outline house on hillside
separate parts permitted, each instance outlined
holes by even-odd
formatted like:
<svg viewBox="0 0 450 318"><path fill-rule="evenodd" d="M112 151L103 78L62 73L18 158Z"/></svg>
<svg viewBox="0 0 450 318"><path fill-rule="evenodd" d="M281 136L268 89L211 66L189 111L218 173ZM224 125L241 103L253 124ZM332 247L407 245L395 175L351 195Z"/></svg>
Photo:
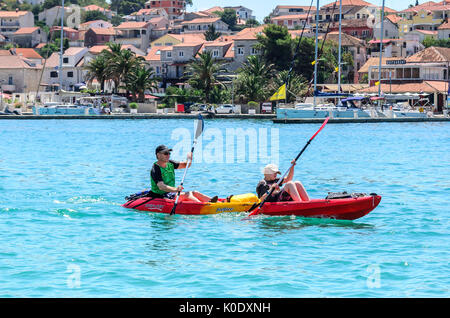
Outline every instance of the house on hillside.
<svg viewBox="0 0 450 318"><path fill-rule="evenodd" d="M0 85L3 91L7 93L25 93L36 92L37 90L38 83L35 79L39 78L42 66L37 64L30 60L20 55L14 55L7 51L6 54L0 54Z"/></svg>
<svg viewBox="0 0 450 318"><path fill-rule="evenodd" d="M383 38L399 38L399 28L398 23L402 18L396 15L389 15L385 17L383 25ZM373 31L373 35L374 39L380 39L381 37L381 22L378 22L374 24Z"/></svg>
<svg viewBox="0 0 450 318"><path fill-rule="evenodd" d="M35 49L31 48L13 48L9 50L11 53L13 55L22 57L30 61L36 65L41 65L43 62L43 58Z"/></svg>
<svg viewBox="0 0 450 318"><path fill-rule="evenodd" d="M223 8L226 9L231 9L236 11L237 18L238 20L238 24L245 24L246 21L250 19L256 19L256 18L253 14L253 10L250 9L243 6L227 6Z"/></svg>
<svg viewBox="0 0 450 318"><path fill-rule="evenodd" d="M310 12L310 15L314 13L315 14L317 10L315 6L310 7L308 6L297 6L281 5L277 5L270 15L271 18L279 16L293 14L295 15L302 14Z"/></svg>
<svg viewBox="0 0 450 318"><path fill-rule="evenodd" d="M227 24L217 17L218 18L200 18L189 21L185 21L181 23L183 29L182 30L183 33L203 33L207 31L212 24L215 27L216 31L224 34L230 34L231 32Z"/></svg>
<svg viewBox="0 0 450 318"><path fill-rule="evenodd" d="M27 28L34 27L34 16L32 12L28 11L21 11L17 10L15 11L0 11L0 34L7 38L7 39L20 29L23 28Z"/></svg>
<svg viewBox="0 0 450 318"><path fill-rule="evenodd" d="M90 29L91 28L98 28L96 29L102 28L109 29L107 28L112 28L113 26L110 22L102 20L96 20L94 21L90 21L80 24L78 28L79 31L86 31Z"/></svg>
<svg viewBox="0 0 450 318"><path fill-rule="evenodd" d="M84 36L84 44L86 47L90 47L104 44L110 42L114 42L116 38L117 33L115 29L111 27L112 28L91 28L87 31L86 32Z"/></svg>
<svg viewBox="0 0 450 318"><path fill-rule="evenodd" d="M101 6L95 5L89 5L82 8L82 10L86 12L93 11L98 11L102 13L106 16L108 20L111 20L114 15L116 15L116 12L114 12L108 9L100 7Z"/></svg>
<svg viewBox="0 0 450 318"><path fill-rule="evenodd" d="M150 0L145 3L145 9L149 9L160 8L164 9L167 12L169 20L173 20L178 18L179 17L185 12L186 8L186 2L183 0L170 1L162 0Z"/></svg>
<svg viewBox="0 0 450 318"><path fill-rule="evenodd" d="M62 70L59 69L60 65L60 58L59 53L55 52L47 59L43 75L43 83L45 83L47 91L52 90L58 90L60 81L59 77L62 76L62 89L68 91L73 91L76 84L82 83L84 80L84 74L87 72L83 69L84 63L84 56L88 53L88 48L71 47L63 53L62 66Z"/></svg>
<svg viewBox="0 0 450 318"><path fill-rule="evenodd" d="M45 10L39 13L38 18L39 21L43 21L46 25L50 27L58 25L61 25L62 10L62 6L56 6ZM72 4L64 7L64 18L65 26L70 28L74 28L78 27L81 22L81 7L77 5Z"/></svg>
<svg viewBox="0 0 450 318"><path fill-rule="evenodd" d="M305 27L305 29L309 29L311 28L311 24L313 20L312 16L305 13L303 14L296 14L284 15L278 16L271 18L271 22L274 24L282 26L286 26L287 28L291 30Z"/></svg>
<svg viewBox="0 0 450 318"><path fill-rule="evenodd" d="M20 28L14 33L10 36L10 40L15 43L21 47L26 48L30 48L34 47L40 43L46 41L46 34L38 27L31 27L27 28Z"/></svg>
<svg viewBox="0 0 450 318"><path fill-rule="evenodd" d="M341 36L341 40L342 54L347 52L351 54L353 59L353 65L342 65L342 75L353 78L349 82L358 83L360 79L358 71L361 67L367 60L367 49L364 41L350 35L343 33ZM331 32L327 34L326 40L333 42L338 46L339 40L339 32Z"/></svg>
<svg viewBox="0 0 450 318"><path fill-rule="evenodd" d="M114 28L117 32L117 35L115 41L117 43L126 44L130 44L143 51L146 52L149 46L151 37L152 25L150 22L124 22L118 26Z"/></svg>
<svg viewBox="0 0 450 318"><path fill-rule="evenodd" d="M140 9L140 10L131 14L135 19L135 21L140 22L146 22L154 18L161 18L159 17L165 18L169 21L169 16L166 11L162 8L145 9L144 7L144 9Z"/></svg>

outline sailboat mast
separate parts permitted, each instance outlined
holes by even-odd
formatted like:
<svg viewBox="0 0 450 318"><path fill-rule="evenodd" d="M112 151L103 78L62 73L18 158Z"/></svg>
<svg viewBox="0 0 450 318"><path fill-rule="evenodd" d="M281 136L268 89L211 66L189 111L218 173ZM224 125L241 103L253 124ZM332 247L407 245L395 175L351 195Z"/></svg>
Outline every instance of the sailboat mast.
<svg viewBox="0 0 450 318"><path fill-rule="evenodd" d="M339 39L338 58L338 94L342 93L341 92L341 68L342 62L341 64L342 54L342 46L341 48L342 42L342 0L340 0L339 19ZM339 97L339 103L337 104L340 104L340 99Z"/></svg>
<svg viewBox="0 0 450 318"><path fill-rule="evenodd" d="M318 35L319 15L319 0L317 0L316 15L316 29L315 49L315 55L314 74L314 106L316 106L316 98L317 84L317 80L318 60Z"/></svg>
<svg viewBox="0 0 450 318"><path fill-rule="evenodd" d="M385 0L382 0L381 20L381 28L380 33L381 31L380 42L380 47L379 66L379 76L378 81L379 85L378 86L378 96L382 95L381 94L381 78L382 68L381 70L382 60L383 43L384 27L384 16Z"/></svg>
<svg viewBox="0 0 450 318"><path fill-rule="evenodd" d="M61 92L62 88L62 82L63 84L62 78L63 78L62 74L63 74L62 70L63 60L63 53L64 25L64 0L62 0L62 4L61 23L61 28L60 47L60 55L59 74L59 92Z"/></svg>

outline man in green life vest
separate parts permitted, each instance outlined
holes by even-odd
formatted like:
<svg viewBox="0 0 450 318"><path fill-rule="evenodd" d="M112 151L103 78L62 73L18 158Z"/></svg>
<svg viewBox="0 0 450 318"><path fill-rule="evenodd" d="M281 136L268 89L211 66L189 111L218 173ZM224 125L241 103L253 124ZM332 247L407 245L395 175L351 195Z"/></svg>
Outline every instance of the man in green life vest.
<svg viewBox="0 0 450 318"><path fill-rule="evenodd" d="M192 153L188 153L187 158L187 162L177 162L170 159L170 152L173 151L164 145L161 145L156 148L155 152L157 160L153 165L150 175L151 179L151 189L150 196L158 198L174 199L176 195L176 192L184 190L181 185L177 187L175 185L175 170L178 169L189 168L192 162ZM180 200L188 200L198 202L217 202L217 196L212 198L197 191L180 192ZM189 161L189 166L186 165Z"/></svg>

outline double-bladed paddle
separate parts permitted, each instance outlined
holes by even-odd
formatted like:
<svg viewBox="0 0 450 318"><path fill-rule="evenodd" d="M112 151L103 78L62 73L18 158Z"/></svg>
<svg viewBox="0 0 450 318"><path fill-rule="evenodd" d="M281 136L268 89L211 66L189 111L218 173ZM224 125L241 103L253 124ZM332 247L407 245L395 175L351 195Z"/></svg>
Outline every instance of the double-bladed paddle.
<svg viewBox="0 0 450 318"><path fill-rule="evenodd" d="M295 159L293 164L291 166L278 181L277 183L278 187L283 181L285 177L289 171L312 141L320 131L324 128L327 123L329 119L329 117L327 117L317 132L311 137ZM275 187L271 187L270 191L268 191L267 195L264 200L257 204L255 204L246 212L251 212L247 217L242 220L245 220L251 217L260 213L261 209L266 201L272 194L275 189Z"/></svg>
<svg viewBox="0 0 450 318"><path fill-rule="evenodd" d="M193 154L195 146L197 142L197 138L201 135L204 128L204 123L203 118L200 113L197 122L197 126L193 143L191 150L192 155ZM170 215L171 215L175 214L178 201L181 191L179 190L176 195L176 197L174 205L170 213ZM189 165L189 159L186 163L186 167L181 181L180 186L183 186L184 181Z"/></svg>

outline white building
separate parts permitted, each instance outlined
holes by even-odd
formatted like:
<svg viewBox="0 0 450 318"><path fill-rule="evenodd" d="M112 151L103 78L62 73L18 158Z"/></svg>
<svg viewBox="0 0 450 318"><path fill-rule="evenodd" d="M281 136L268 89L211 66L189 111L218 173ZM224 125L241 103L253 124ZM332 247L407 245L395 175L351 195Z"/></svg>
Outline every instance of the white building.
<svg viewBox="0 0 450 318"><path fill-rule="evenodd" d="M70 91L74 89L74 85L84 81L84 73L87 72L83 69L84 61L84 57L88 52L88 48L82 47L73 47L68 49L63 53L62 76L62 89L65 90ZM48 88L53 87L59 87L60 79L59 80L60 72L59 68L60 64L60 57L59 53L53 53L47 61L46 64L43 76L43 82Z"/></svg>

